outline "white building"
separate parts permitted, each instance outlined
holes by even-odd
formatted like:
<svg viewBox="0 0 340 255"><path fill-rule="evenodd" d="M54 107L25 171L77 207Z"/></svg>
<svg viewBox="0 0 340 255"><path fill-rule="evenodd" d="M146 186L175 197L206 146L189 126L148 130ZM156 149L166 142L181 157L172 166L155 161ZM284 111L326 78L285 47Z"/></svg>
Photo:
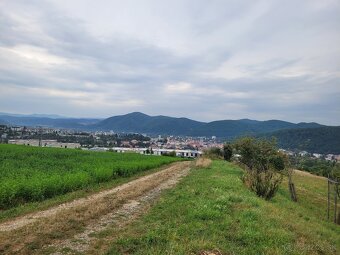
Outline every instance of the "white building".
<svg viewBox="0 0 340 255"><path fill-rule="evenodd" d="M57 142L57 140L41 140L41 147L45 147L62 148L80 148L80 144L78 143L65 143ZM39 140L37 139L17 139L15 140L9 140L8 143L11 144L23 145L30 146L39 146Z"/></svg>
<svg viewBox="0 0 340 255"><path fill-rule="evenodd" d="M172 152L175 152L177 157L194 158L201 157L202 153L201 151L193 150L182 150L164 149L160 149L156 148L151 150L152 149L144 148L133 148L117 147L109 148L99 147L95 147L88 150L97 151L104 151L113 150L114 152L123 153L127 153L132 152L141 154L145 155L151 153L152 150L152 155L156 155L158 156L165 155Z"/></svg>

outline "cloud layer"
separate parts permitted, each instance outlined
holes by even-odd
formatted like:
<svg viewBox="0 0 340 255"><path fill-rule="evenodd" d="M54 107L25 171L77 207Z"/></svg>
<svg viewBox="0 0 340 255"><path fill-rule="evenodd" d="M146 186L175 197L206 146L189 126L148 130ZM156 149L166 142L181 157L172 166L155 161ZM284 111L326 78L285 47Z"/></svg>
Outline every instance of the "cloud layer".
<svg viewBox="0 0 340 255"><path fill-rule="evenodd" d="M314 121L327 124L340 125L340 6L338 1L245 1L158 1L154 0L134 1L115 1L65 0L43 1L5 0L0 2L0 111L16 113L50 113L81 117L104 117L136 111L140 111L153 115L184 116L199 120L234 119L246 118L259 119L281 119L295 122Z"/></svg>

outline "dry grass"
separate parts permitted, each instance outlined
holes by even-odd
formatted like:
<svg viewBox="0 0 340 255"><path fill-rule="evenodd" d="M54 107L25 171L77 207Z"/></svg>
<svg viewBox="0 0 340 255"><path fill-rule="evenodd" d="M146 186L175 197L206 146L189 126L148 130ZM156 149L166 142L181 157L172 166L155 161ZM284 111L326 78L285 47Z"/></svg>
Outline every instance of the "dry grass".
<svg viewBox="0 0 340 255"><path fill-rule="evenodd" d="M305 171L297 170L295 168L294 173L297 175L311 177L317 178L321 179L326 180L326 177L315 175Z"/></svg>
<svg viewBox="0 0 340 255"><path fill-rule="evenodd" d="M204 157L202 157L200 158L195 161L195 165L196 167L205 168L210 166L212 162L212 160L208 158Z"/></svg>

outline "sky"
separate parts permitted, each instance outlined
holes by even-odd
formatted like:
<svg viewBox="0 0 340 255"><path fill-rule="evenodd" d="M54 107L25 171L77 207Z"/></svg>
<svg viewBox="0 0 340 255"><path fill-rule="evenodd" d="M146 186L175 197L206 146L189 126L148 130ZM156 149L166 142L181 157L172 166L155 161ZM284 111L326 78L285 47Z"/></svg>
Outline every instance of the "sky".
<svg viewBox="0 0 340 255"><path fill-rule="evenodd" d="M294 122L317 122L330 125L340 125L340 0L239 1L165 0L126 0L122 1L110 0L0 0L0 112L28 114L55 114L74 117L107 117L137 111L152 115L165 115L177 117L186 117L202 121L249 118L258 120L279 119Z"/></svg>

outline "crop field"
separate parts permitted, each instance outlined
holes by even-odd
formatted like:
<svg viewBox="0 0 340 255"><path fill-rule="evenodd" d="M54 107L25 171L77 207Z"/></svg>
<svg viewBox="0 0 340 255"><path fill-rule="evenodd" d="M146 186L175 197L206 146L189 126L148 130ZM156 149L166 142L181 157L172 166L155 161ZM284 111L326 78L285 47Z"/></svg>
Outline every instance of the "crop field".
<svg viewBox="0 0 340 255"><path fill-rule="evenodd" d="M31 147L4 144L0 144L0 210L10 208L26 202L39 201L69 192L89 187L94 184L108 181L117 178L130 176L142 171L161 166L179 160L178 158L154 156L148 156L131 153L92 152L68 149Z"/></svg>

